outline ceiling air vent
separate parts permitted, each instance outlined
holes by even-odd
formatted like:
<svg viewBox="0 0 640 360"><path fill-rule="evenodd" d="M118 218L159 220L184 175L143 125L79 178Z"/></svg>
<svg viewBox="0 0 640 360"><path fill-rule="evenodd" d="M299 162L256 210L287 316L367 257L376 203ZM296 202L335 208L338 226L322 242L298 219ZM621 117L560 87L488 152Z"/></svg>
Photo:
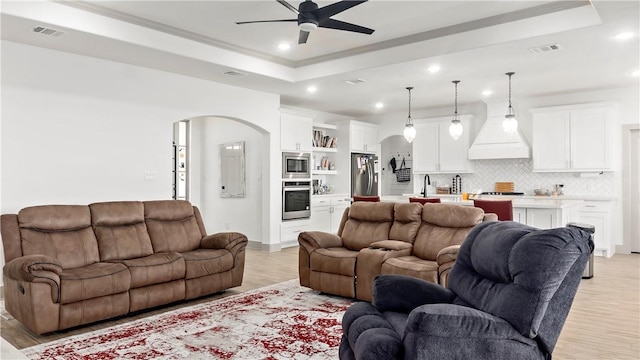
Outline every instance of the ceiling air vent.
<svg viewBox="0 0 640 360"><path fill-rule="evenodd" d="M231 76L245 76L248 74L238 71L234 70L230 70L223 73L226 75Z"/></svg>
<svg viewBox="0 0 640 360"><path fill-rule="evenodd" d="M529 51L533 53L538 53L549 52L559 50L561 49L560 45L556 43L557 44L551 44L545 45L529 48Z"/></svg>
<svg viewBox="0 0 640 360"><path fill-rule="evenodd" d="M358 84L366 82L366 80L359 78L355 79L349 80L345 80L345 83L353 85L354 84Z"/></svg>
<svg viewBox="0 0 640 360"><path fill-rule="evenodd" d="M57 37L62 35L64 32L57 30L40 26L38 26L33 28L33 32L34 32L45 35L53 36Z"/></svg>

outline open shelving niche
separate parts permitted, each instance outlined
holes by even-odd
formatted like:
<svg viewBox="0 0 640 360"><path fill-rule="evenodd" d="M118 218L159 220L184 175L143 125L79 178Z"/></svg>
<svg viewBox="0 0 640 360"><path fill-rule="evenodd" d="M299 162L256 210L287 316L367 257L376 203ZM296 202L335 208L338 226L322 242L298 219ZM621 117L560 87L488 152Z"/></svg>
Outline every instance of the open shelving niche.
<svg viewBox="0 0 640 360"><path fill-rule="evenodd" d="M336 175L337 171L335 167L336 159L335 153L337 153L337 142L338 140L336 136L337 126L330 124L321 124L317 123L313 125L313 135L312 133L313 145L312 150L313 164L312 175ZM332 171L330 164L333 164L334 169ZM323 164L323 159L327 162Z"/></svg>

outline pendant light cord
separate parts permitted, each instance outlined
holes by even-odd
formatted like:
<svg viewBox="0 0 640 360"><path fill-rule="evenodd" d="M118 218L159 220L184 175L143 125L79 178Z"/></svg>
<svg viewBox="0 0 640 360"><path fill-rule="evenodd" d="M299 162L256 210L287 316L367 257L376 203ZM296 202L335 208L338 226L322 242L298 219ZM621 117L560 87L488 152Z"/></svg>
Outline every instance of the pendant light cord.
<svg viewBox="0 0 640 360"><path fill-rule="evenodd" d="M405 89L407 89L409 94L408 109L408 119L407 124L412 124L411 111L411 89L412 91L413 87L408 87Z"/></svg>

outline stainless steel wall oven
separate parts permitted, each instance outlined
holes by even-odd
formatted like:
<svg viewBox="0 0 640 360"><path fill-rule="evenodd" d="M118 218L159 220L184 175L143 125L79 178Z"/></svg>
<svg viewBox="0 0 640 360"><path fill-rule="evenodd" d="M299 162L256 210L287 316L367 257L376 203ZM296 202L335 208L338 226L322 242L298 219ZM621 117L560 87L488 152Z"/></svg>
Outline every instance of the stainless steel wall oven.
<svg viewBox="0 0 640 360"><path fill-rule="evenodd" d="M311 212L310 208L311 192L311 181L283 181L282 196L282 219L285 220L310 218Z"/></svg>

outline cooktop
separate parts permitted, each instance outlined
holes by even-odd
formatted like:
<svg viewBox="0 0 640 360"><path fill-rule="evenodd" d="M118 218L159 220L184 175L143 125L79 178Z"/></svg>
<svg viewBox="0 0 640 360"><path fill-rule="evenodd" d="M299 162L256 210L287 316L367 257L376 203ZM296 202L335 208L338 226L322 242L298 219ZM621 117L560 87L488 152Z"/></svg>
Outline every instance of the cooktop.
<svg viewBox="0 0 640 360"><path fill-rule="evenodd" d="M517 196L524 195L524 193L522 192L482 192L481 195L506 195Z"/></svg>

